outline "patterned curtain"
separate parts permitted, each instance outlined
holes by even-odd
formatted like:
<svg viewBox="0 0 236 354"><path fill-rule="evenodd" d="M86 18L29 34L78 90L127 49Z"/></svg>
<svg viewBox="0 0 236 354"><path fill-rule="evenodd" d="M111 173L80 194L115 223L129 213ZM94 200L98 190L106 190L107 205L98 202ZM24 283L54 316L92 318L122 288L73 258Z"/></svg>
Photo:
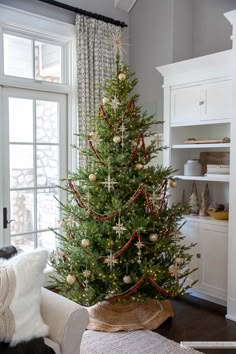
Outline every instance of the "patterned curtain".
<svg viewBox="0 0 236 354"><path fill-rule="evenodd" d="M113 36L121 32L121 28L117 26L95 19L78 14L76 17L76 34L77 68L78 96L78 126L79 134L84 133L88 133L90 130L90 126L89 122L90 118L96 115L102 97L101 86L113 73L115 69L115 51L112 40ZM80 153L79 163L84 165L86 163ZM79 147L83 148L83 140L79 138Z"/></svg>

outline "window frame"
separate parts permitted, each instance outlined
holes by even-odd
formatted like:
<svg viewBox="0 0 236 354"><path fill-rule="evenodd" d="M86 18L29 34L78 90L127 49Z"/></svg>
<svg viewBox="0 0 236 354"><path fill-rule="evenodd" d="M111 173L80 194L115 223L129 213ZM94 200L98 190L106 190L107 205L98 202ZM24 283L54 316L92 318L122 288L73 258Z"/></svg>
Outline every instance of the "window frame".
<svg viewBox="0 0 236 354"><path fill-rule="evenodd" d="M24 89L36 91L50 92L54 94L65 94L67 97L67 105L66 109L67 115L67 149L66 153L67 163L67 168L72 171L75 169L77 161L76 150L71 148L76 142L76 138L74 134L77 130L77 103L76 80L75 49L75 27L72 25L28 12L0 4L0 113L3 113L1 87L7 87L17 89ZM31 79L16 77L8 75L4 75L4 69L3 34L5 33L15 35L15 36L28 38L34 41L40 41L44 43L59 45L62 47L62 81L64 78L64 83L57 83L40 80ZM0 248L10 242L4 238L3 220L0 216ZM0 212L1 214L4 206L3 195L4 181L0 173ZM3 141L3 133L0 121L0 141ZM3 157L0 153L0 171L3 167Z"/></svg>

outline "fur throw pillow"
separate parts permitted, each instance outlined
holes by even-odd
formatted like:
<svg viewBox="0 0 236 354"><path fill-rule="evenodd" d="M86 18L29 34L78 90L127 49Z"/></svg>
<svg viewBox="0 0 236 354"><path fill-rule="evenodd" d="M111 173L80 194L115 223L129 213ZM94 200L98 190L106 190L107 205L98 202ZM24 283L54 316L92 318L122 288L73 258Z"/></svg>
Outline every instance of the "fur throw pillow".
<svg viewBox="0 0 236 354"><path fill-rule="evenodd" d="M34 251L26 253L21 253L7 260L5 259L0 259L0 342L6 342L13 346L22 341L28 341L34 338L42 337L48 335L48 327L43 321L40 311L41 288L43 280L43 271L46 265L48 255L48 251L39 249Z"/></svg>

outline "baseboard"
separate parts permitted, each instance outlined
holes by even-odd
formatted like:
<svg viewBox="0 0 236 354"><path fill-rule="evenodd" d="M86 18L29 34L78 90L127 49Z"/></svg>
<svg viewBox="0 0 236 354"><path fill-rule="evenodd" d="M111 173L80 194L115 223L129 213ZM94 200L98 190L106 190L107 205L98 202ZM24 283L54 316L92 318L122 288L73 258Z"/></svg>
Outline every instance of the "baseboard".
<svg viewBox="0 0 236 354"><path fill-rule="evenodd" d="M228 319L236 322L236 299L234 298L228 297L227 300L227 313L225 317Z"/></svg>
<svg viewBox="0 0 236 354"><path fill-rule="evenodd" d="M222 299L219 299L209 295L205 294L201 292L197 291L191 289L191 290L188 291L188 294L202 299L205 300L215 303L219 305L224 306L226 307L227 305L227 301Z"/></svg>
<svg viewBox="0 0 236 354"><path fill-rule="evenodd" d="M236 316L233 316L229 314L227 314L226 313L225 318L236 322Z"/></svg>

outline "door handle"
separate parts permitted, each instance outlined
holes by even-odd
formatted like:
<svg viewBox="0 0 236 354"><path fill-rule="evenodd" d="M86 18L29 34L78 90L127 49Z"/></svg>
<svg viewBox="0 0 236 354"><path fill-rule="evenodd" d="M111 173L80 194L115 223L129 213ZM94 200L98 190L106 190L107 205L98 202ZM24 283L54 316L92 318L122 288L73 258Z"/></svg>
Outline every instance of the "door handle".
<svg viewBox="0 0 236 354"><path fill-rule="evenodd" d="M8 214L7 209L5 206L3 209L3 228L6 229L7 229L7 226L12 222L16 220L13 219L8 221L7 212Z"/></svg>

